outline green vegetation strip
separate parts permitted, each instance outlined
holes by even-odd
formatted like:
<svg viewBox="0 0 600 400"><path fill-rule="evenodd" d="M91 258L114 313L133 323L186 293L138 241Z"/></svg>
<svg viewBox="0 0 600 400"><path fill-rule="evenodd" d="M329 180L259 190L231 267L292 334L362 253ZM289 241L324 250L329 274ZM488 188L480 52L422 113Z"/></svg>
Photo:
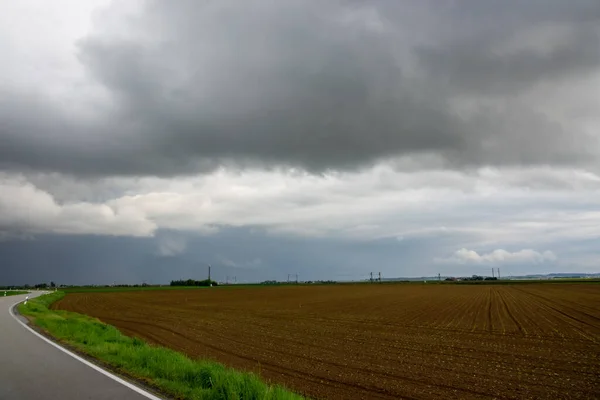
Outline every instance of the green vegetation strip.
<svg viewBox="0 0 600 400"><path fill-rule="evenodd" d="M19 295L29 293L26 291L0 291L0 296L8 296Z"/></svg>
<svg viewBox="0 0 600 400"><path fill-rule="evenodd" d="M52 336L82 352L106 363L119 371L141 380L178 399L265 399L274 400L303 399L303 397L290 392L279 386L272 386L265 383L254 374L239 372L214 362L192 360L184 355L169 349L150 345L139 339L127 337L114 327L87 316L71 312L50 310L49 305L65 296L64 292L56 292L30 300L27 304L21 304L18 309L21 314L30 317L34 323Z"/></svg>
<svg viewBox="0 0 600 400"><path fill-rule="evenodd" d="M166 286L118 286L114 287L72 287L60 289L66 293L83 293L106 292L122 292L137 291L176 290L200 290L207 289L204 287L188 287Z"/></svg>

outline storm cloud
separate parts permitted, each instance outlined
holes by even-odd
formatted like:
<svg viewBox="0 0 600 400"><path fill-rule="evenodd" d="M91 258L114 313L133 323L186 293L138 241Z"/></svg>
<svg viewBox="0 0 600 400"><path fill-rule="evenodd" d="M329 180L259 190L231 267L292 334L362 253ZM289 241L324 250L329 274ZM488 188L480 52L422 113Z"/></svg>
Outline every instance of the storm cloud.
<svg viewBox="0 0 600 400"><path fill-rule="evenodd" d="M77 42L76 55L84 74L102 95L91 97L82 92L79 104L62 104L50 96L3 90L0 111L1 162L4 167L56 171L79 175L151 175L170 176L209 171L221 165L252 167L295 166L315 172L354 169L372 165L382 159L409 158L423 168L434 166L460 168L487 165L559 165L598 166L598 136L580 122L599 118L585 109L588 100L562 94L561 86L584 80L597 89L600 63L600 6L597 1L553 2L433 2L339 1L321 2L260 0L247 2L180 1L176 6L162 1L114 2L95 15L92 31ZM564 96L558 111L548 92L553 96ZM576 122L564 116L579 111Z"/></svg>
<svg viewBox="0 0 600 400"><path fill-rule="evenodd" d="M0 202L0 259L4 260L0 278L14 282L33 274L50 279L83 282L87 276L99 281L182 278L197 271L199 260L243 279L279 279L287 273L326 279L362 277L371 265L379 265L386 276L487 273L490 264L510 265L511 272L594 271L597 266L600 212L600 3L595 0L414 1L186 0L175 2L148 0L0 1Z"/></svg>

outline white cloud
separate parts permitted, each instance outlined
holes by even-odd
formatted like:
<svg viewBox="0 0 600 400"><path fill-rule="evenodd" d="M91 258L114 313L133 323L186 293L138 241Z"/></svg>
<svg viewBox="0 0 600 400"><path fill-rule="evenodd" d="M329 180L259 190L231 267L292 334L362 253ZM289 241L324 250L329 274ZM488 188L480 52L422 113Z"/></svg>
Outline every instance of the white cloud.
<svg viewBox="0 0 600 400"><path fill-rule="evenodd" d="M48 95L52 97L54 103L69 108L72 114L75 108L81 111L80 106L94 96L98 89L90 80L77 57L76 44L78 40L89 32L92 26L93 11L109 3L109 0L59 0L51 2L32 0L15 1L2 1L0 17L0 48L3 54L0 72L4 78L2 88L15 87L27 91L35 91L40 96Z"/></svg>
<svg viewBox="0 0 600 400"><path fill-rule="evenodd" d="M121 236L151 236L156 228L155 224L146 218L139 210L99 203L79 202L57 203L50 194L35 187L21 177L9 176L0 174L0 231L10 232L14 235L38 234L43 233L74 234L112 235Z"/></svg>
<svg viewBox="0 0 600 400"><path fill-rule="evenodd" d="M329 173L318 176L295 170L247 170L243 172L223 169L207 175L181 178L109 178L93 181L76 180L59 174L26 176L5 174L0 177L0 231L22 234L50 233L151 236L158 230L211 234L223 227L257 228L272 235L294 235L351 240L398 239L442 239L446 246L442 251L459 248L538 248L568 241L587 240L600 237L600 186L596 175L588 171L560 169L482 169L463 172L437 170L405 172L383 163L372 168L350 173ZM545 187L530 188L527 177L548 176ZM160 251L166 255L178 250L167 242Z"/></svg>
<svg viewBox="0 0 600 400"><path fill-rule="evenodd" d="M553 262L557 260L556 255L551 251L545 251L541 253L531 249L525 249L514 252L510 252L503 249L498 249L486 254L480 254L473 250L462 248L447 258L437 258L433 260L439 263L462 264L538 264L548 262Z"/></svg>

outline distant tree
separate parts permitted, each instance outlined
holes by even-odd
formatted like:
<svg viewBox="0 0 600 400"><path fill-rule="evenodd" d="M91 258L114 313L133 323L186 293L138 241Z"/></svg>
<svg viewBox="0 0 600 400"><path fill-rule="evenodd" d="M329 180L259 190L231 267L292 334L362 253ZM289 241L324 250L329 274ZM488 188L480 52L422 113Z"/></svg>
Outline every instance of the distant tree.
<svg viewBox="0 0 600 400"><path fill-rule="evenodd" d="M51 288L55 288L56 286L55 282L53 281L51 281L50 286Z"/></svg>

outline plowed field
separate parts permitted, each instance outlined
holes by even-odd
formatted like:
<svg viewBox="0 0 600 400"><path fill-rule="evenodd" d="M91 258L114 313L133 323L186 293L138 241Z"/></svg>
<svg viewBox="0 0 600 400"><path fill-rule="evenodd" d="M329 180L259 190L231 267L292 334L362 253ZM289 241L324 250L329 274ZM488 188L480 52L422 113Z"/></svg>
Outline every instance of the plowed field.
<svg viewBox="0 0 600 400"><path fill-rule="evenodd" d="M342 399L410 398L417 399L464 399L497 398L525 399L600 398L600 285L588 284L492 285L363 285L268 287L226 287L199 290L69 294L53 307L91 315L125 332L197 357L214 359L235 368L257 372L267 380L284 384L291 389L315 398Z"/></svg>

